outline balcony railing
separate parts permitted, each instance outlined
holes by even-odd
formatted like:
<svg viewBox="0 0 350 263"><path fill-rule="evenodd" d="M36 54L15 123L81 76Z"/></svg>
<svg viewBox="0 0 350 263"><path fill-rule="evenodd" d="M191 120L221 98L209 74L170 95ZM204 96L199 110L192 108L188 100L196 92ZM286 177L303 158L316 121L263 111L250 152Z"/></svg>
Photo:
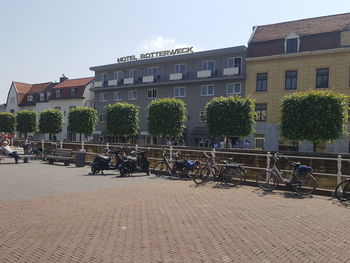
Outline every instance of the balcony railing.
<svg viewBox="0 0 350 263"><path fill-rule="evenodd" d="M198 71L197 74L197 78L207 78L212 76L212 70L200 70L202 71Z"/></svg>
<svg viewBox="0 0 350 263"><path fill-rule="evenodd" d="M124 80L124 84L127 85L134 84L134 78L132 77L130 78L125 78Z"/></svg>
<svg viewBox="0 0 350 263"><path fill-rule="evenodd" d="M99 87L103 87L103 81L96 81L95 80L94 85L95 88Z"/></svg>
<svg viewBox="0 0 350 263"><path fill-rule="evenodd" d="M239 74L239 68L237 67L231 67L229 68L224 68L223 70L223 74L224 76L235 75Z"/></svg>
<svg viewBox="0 0 350 263"><path fill-rule="evenodd" d="M183 74L181 73L173 73L169 75L169 79L172 80L179 80L183 79Z"/></svg>
<svg viewBox="0 0 350 263"><path fill-rule="evenodd" d="M148 76L144 76L142 79L142 82L145 83L150 83L154 82L154 76L152 75Z"/></svg>

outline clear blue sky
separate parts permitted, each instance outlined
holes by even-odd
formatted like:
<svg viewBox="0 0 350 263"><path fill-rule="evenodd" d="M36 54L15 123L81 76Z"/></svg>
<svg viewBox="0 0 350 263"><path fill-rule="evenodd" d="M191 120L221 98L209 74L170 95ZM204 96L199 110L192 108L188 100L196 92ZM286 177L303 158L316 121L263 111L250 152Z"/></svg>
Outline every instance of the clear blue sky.
<svg viewBox="0 0 350 263"><path fill-rule="evenodd" d="M0 0L0 103L4 103L12 80L29 83L37 83L58 80L61 74L74 78L94 75L88 67L99 65L115 63L117 57L135 54L145 51L157 51L176 46L193 46L198 50L205 50L242 45L246 45L254 25L261 25L326 15L350 12L350 4L349 0L317 1L313 0L275 1L269 0L261 1L205 0L197 1L183 0L171 1L163 0L133 1L123 0L15 0Z"/></svg>

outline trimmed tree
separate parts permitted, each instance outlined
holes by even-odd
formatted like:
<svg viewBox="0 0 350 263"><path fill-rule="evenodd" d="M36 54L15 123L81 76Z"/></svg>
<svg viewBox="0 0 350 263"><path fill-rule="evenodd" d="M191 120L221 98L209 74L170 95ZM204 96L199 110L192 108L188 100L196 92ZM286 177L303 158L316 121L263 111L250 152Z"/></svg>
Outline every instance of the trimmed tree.
<svg viewBox="0 0 350 263"><path fill-rule="evenodd" d="M225 137L226 141L230 137L244 137L250 135L254 131L255 121L255 104L253 100L249 98L244 98L238 96L234 97L220 97L214 98L207 103L205 107L207 112L206 121L209 135L212 137Z"/></svg>
<svg viewBox="0 0 350 263"><path fill-rule="evenodd" d="M116 104L105 106L106 120L106 125L108 133L113 136L123 137L124 138L138 135L139 131L139 107L133 104L125 103L116 103Z"/></svg>
<svg viewBox="0 0 350 263"><path fill-rule="evenodd" d="M63 114L60 110L54 109L49 109L40 113L39 118L39 129L41 133L48 133L51 141L52 137L52 136L62 131L63 121Z"/></svg>
<svg viewBox="0 0 350 263"><path fill-rule="evenodd" d="M68 119L68 123L69 131L75 133L79 133L80 135L80 142L82 139L82 134L89 135L91 135L95 129L98 119L96 110L92 108L86 107L79 107L77 108L71 109L69 112Z"/></svg>
<svg viewBox="0 0 350 263"><path fill-rule="evenodd" d="M314 150L315 152L317 143L336 140L342 136L342 134L347 134L348 110L347 102L348 98L346 95L340 94L330 91L308 91L306 92L298 92L288 96L284 97L281 107L281 122L280 127L282 137L294 141L299 141L308 140L314 144Z"/></svg>
<svg viewBox="0 0 350 263"><path fill-rule="evenodd" d="M154 136L165 137L181 137L185 128L185 123L187 119L186 114L186 105L183 101L179 99L169 98L163 98L161 99L153 100L148 106L148 115L147 119L148 123L148 127L150 134Z"/></svg>
<svg viewBox="0 0 350 263"><path fill-rule="evenodd" d="M15 127L15 123L16 119L14 114L13 113L5 112L1 112L0 115L0 132L13 133L14 133Z"/></svg>
<svg viewBox="0 0 350 263"><path fill-rule="evenodd" d="M21 110L23 111L19 111L16 116L16 130L21 133L24 133L27 140L27 138L28 133L30 133L35 132L37 128L37 115L34 111L28 110Z"/></svg>

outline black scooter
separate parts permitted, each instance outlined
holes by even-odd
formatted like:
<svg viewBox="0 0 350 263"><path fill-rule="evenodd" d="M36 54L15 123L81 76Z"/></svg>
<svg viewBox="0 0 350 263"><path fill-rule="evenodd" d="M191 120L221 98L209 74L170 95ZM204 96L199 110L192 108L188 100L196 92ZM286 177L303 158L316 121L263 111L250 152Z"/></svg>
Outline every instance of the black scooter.
<svg viewBox="0 0 350 263"><path fill-rule="evenodd" d="M106 170L117 170L122 161L120 157L119 156L119 151L113 151L109 150L107 153L110 155L114 155L116 160L116 165L112 165L111 163L112 159L111 156L95 155L95 156L91 164L90 163L91 169L91 174L97 174L100 172L104 175L103 171Z"/></svg>
<svg viewBox="0 0 350 263"><path fill-rule="evenodd" d="M145 151L133 151L130 153L137 157L135 157L127 156L123 159L121 161L118 167L118 168L120 172L120 176L130 176L133 174L131 173L140 172L145 172L148 176L150 172L149 167L149 161L146 156L145 156L147 152Z"/></svg>

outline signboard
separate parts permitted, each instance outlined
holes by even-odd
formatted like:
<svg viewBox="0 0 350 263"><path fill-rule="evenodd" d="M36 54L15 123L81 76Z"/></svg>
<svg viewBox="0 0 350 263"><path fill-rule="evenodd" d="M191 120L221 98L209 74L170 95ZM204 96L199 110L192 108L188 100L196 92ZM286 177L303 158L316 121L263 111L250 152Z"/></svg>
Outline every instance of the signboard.
<svg viewBox="0 0 350 263"><path fill-rule="evenodd" d="M123 57L117 58L117 62L125 62L134 61L138 60L155 58L159 57L176 55L180 54L189 53L193 53L193 47L183 47L185 48L180 48L168 50L160 51L156 52L146 53L140 54L138 58L134 55L127 56Z"/></svg>

